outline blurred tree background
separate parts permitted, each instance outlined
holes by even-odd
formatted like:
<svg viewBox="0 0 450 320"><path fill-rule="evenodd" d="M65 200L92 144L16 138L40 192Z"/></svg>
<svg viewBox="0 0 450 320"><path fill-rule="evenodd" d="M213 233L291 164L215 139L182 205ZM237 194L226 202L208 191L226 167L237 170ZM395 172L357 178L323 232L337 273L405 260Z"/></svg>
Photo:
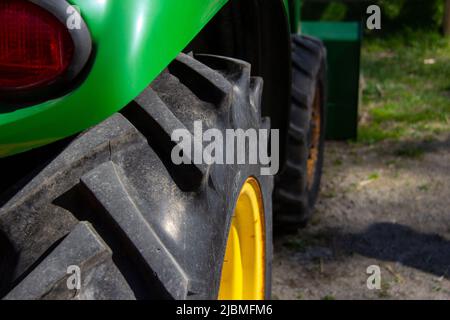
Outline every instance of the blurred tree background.
<svg viewBox="0 0 450 320"><path fill-rule="evenodd" d="M367 17L366 10L369 5L376 4L380 6L382 11L382 33L402 31L406 29L415 30L419 29L424 30L435 30L443 31L446 1L450 3L448 0L353 0L336 0L332 1L320 0L304 0L302 11L303 20L337 21L360 20Z"/></svg>
<svg viewBox="0 0 450 320"><path fill-rule="evenodd" d="M450 37L444 37L443 32L450 36L450 0L304 0L302 11L302 19L316 21L361 21L364 26L368 15L366 11L369 5L376 4L380 6L382 14L382 29L370 31L363 27L364 33L362 49L361 82L362 102L360 106L359 133L358 142L372 144L388 142L420 141L428 142L450 133ZM423 154L422 150L403 150L401 154L414 156Z"/></svg>

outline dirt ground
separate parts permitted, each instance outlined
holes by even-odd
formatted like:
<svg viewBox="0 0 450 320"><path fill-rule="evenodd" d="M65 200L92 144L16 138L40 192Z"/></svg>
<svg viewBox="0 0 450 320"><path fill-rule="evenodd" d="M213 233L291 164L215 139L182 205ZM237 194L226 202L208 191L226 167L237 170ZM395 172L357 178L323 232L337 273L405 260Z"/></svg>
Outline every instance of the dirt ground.
<svg viewBox="0 0 450 320"><path fill-rule="evenodd" d="M290 235L276 236L275 249L273 292L273 299L450 299L450 135L445 135L430 141L416 142L384 142L371 146L363 146L351 143L331 142L327 144L326 161L322 191L315 215L308 227ZM381 268L381 289L368 290L366 269L373 264Z"/></svg>

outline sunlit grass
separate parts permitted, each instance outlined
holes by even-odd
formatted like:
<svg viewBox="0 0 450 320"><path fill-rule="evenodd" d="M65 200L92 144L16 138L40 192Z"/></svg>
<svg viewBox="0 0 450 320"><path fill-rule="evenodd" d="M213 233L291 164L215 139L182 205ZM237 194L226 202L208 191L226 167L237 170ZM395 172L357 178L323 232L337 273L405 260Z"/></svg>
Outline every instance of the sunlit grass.
<svg viewBox="0 0 450 320"><path fill-rule="evenodd" d="M450 40L446 39L435 33L419 32L406 32L401 35L392 36L381 39L367 39L363 46L362 67L365 83L362 100L360 129L358 142L366 143L374 143L385 140L422 139L428 139L433 136L445 132L450 132Z"/></svg>

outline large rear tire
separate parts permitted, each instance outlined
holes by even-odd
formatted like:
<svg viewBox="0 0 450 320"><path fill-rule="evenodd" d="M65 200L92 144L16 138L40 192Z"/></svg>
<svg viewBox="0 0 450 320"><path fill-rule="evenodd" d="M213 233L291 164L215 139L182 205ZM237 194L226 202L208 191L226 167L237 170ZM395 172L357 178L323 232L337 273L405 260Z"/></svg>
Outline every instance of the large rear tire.
<svg viewBox="0 0 450 320"><path fill-rule="evenodd" d="M221 298L270 298L271 283L272 237L272 214L271 201L273 182L271 177L260 176L260 165L175 165L170 156L176 142L171 141L172 131L183 128L194 135L194 121L202 121L204 130L214 128L224 133L226 129L270 128L269 120L261 118L260 102L262 87L262 79L250 77L250 66L242 61L216 56L200 56L196 58L182 54L139 97L121 112L77 137L52 159L21 182L8 188L0 200L0 265L3 297L10 299L217 299L223 283L222 270L229 236L241 197L251 180L256 197L262 201L251 210L241 210L243 221L248 221L247 214L259 213L259 238L241 231L241 240L254 246L260 272L255 285L243 279L242 287L247 291L230 290L235 296L221 294ZM78 276L81 286L75 289L67 285L74 280L71 272Z"/></svg>

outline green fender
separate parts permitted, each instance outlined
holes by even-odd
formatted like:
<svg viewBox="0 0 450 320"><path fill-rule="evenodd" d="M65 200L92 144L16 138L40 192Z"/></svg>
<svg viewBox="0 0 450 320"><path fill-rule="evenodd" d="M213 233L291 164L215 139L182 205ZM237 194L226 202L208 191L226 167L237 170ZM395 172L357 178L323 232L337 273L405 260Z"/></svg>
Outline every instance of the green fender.
<svg viewBox="0 0 450 320"><path fill-rule="evenodd" d="M143 91L157 76L186 46L221 8L228 0L71 0L70 3L79 6L82 16L89 28L95 49L95 57L88 75L79 87L62 97L36 105L8 112L0 106L0 158L18 153L50 143L82 131L104 120L125 106ZM288 15L290 6L287 0L283 0Z"/></svg>

